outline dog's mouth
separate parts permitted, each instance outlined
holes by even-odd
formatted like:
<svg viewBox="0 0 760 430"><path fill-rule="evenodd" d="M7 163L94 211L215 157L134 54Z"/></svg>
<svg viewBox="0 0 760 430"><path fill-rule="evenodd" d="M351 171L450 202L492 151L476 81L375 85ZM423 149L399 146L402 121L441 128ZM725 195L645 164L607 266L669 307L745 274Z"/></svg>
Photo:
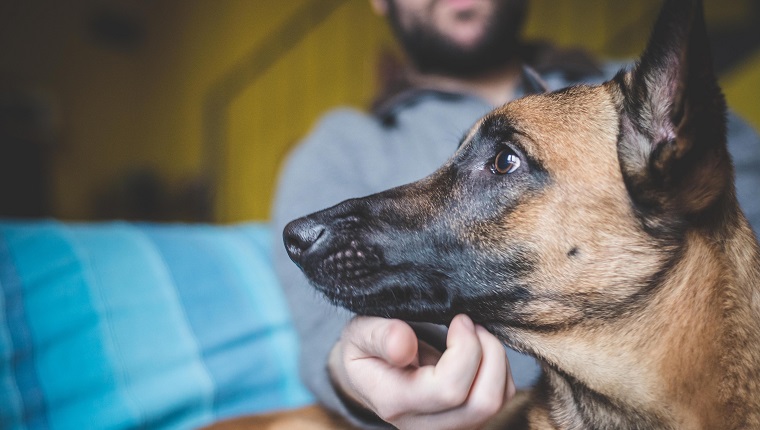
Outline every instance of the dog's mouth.
<svg viewBox="0 0 760 430"><path fill-rule="evenodd" d="M315 278L324 283L329 280L333 280L339 284L361 282L366 278L370 278L377 274L381 269L384 261L382 255L376 248L360 246L358 242L354 240L347 246L339 250L333 252L322 258L315 268Z"/></svg>
<svg viewBox="0 0 760 430"><path fill-rule="evenodd" d="M336 284L332 286L317 284L317 290L336 305L344 307L360 315L380 316L390 318L399 318L432 322L448 322L450 318L442 318L451 314L450 307L447 303L447 295L444 289L434 289L429 293L425 293L425 290L413 288L402 285L389 286L372 291L367 291L362 288L357 288L355 284ZM380 274L376 279L383 279Z"/></svg>
<svg viewBox="0 0 760 430"><path fill-rule="evenodd" d="M303 264L302 269L311 283L322 293L332 301L340 304L345 298L371 295L371 287L377 280L382 278L384 263L383 255L377 248L359 245L358 241L352 240L349 244L332 250L321 255L310 256Z"/></svg>
<svg viewBox="0 0 760 430"><path fill-rule="evenodd" d="M453 316L451 295L445 286L448 275L431 267L406 262L397 264L388 264L379 248L359 244L356 240L350 244L328 253L318 259L312 258L301 267L312 285L329 300L358 314L445 323Z"/></svg>

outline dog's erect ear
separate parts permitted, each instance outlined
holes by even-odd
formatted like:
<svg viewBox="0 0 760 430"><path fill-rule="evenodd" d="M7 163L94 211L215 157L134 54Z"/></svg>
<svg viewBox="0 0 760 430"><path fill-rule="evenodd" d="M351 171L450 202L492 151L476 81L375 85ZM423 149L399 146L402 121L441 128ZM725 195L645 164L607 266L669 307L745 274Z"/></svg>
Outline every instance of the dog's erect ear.
<svg viewBox="0 0 760 430"><path fill-rule="evenodd" d="M687 215L697 214L711 206L726 189L732 176L732 169L725 142L725 104L713 70L701 0L666 0L643 56L632 71L619 74L617 78L623 93L623 111L618 152L622 170L629 192L641 210L676 212Z"/></svg>

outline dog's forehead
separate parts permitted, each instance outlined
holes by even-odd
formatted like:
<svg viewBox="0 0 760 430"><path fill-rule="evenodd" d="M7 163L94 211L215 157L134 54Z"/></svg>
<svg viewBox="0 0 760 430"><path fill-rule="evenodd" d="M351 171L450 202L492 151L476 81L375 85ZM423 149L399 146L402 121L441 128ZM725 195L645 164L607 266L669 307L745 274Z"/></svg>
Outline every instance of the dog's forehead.
<svg viewBox="0 0 760 430"><path fill-rule="evenodd" d="M619 125L619 111L606 86L577 86L551 93L529 96L512 102L496 110L481 120L473 133L483 137L500 135L507 140L518 135L521 148L533 158L540 161L548 168L561 168L569 162L594 162L601 158L605 158L607 163L617 160L616 147Z"/></svg>

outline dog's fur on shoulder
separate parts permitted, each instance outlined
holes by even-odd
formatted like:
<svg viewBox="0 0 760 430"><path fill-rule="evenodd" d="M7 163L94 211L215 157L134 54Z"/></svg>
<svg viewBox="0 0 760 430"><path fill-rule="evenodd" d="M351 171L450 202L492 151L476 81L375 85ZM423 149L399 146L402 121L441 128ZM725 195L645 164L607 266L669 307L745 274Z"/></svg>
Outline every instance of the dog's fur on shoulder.
<svg viewBox="0 0 760 430"><path fill-rule="evenodd" d="M656 25L649 45L636 67L599 86L577 86L550 93L530 95L493 111L472 128L451 160L424 180L364 198L351 200L291 223L284 232L287 249L316 288L332 301L357 313L446 324L457 313L466 313L510 346L538 358L544 373L524 407L513 419L531 429L760 428L760 253L754 234L736 202L732 165L726 146L726 107L713 71L700 0L667 0Z"/></svg>

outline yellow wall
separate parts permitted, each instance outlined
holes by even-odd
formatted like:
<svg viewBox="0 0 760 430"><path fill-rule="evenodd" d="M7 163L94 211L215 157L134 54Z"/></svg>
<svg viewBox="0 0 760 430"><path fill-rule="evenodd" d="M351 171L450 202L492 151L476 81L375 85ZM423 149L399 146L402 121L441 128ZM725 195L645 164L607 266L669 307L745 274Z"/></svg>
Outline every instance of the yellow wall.
<svg viewBox="0 0 760 430"><path fill-rule="evenodd" d="M602 57L630 58L637 57L646 44L653 21L662 3L662 0L644 0L630 1L608 0L530 0L531 10L524 34L529 38L548 39L563 45L576 45L581 46ZM719 29L744 23L750 18L751 0L704 0L705 16L711 29Z"/></svg>
<svg viewBox="0 0 760 430"><path fill-rule="evenodd" d="M275 29L308 1L193 1L175 0L143 5L136 13L147 20L146 44L134 53L114 53L91 44L77 27L59 31L67 38L56 73L36 85L52 98L60 115L60 146L54 162L54 206L57 217L85 220L93 215L92 195L106 191L121 174L144 167L155 169L174 190L196 177L202 164L204 137L204 105L210 88ZM220 221L267 219L276 170L287 149L306 133L319 114L337 105L367 106L374 89L374 53L392 43L383 22L372 14L364 1L347 1L309 36L231 102L228 115L226 147L221 147L221 183L215 199L215 218Z"/></svg>
<svg viewBox="0 0 760 430"><path fill-rule="evenodd" d="M66 5L37 6L35 2L13 0L23 19L10 15L0 16L0 30L19 40L0 39L0 43L14 48L16 75L34 75L34 83L21 82L51 101L57 113L59 142L55 151L53 195L56 216L69 219L89 219L93 214L93 195L103 192L127 171L143 167L154 168L174 191L198 176L204 160L204 106L210 90L309 0L165 0L153 2L111 1L145 20L145 42L134 52L112 52L91 43L84 28L88 7L98 2L74 1ZM394 46L384 22L372 14L366 0L346 0L332 15L256 80L249 83L228 102L224 127L226 136L219 151L221 180L215 199L215 219L222 222L267 218L277 168L287 150L304 135L322 112L338 105L367 106L375 89L375 73L378 51ZM534 0L526 31L528 37L554 40L563 45L581 45L604 57L630 58L638 54L646 40L658 0L627 2L616 0ZM756 55L722 79L729 101L740 113L760 128L760 108L755 101L760 95L760 58ZM707 0L707 14L711 27L735 25L746 18L750 0ZM50 39L36 46L48 60L43 70L28 55L22 58L24 38L38 37L38 33ZM629 28L621 38L619 28Z"/></svg>
<svg viewBox="0 0 760 430"><path fill-rule="evenodd" d="M349 0L311 34L309 38L295 48L254 84L248 87L235 101L230 110L229 133L229 146L225 155L227 162L221 194L217 203L218 218L227 221L267 217L277 169L286 151L306 133L320 115L328 109L340 105L367 106L373 96L375 85L376 54L384 47L392 46L392 41L383 22L373 15L365 1Z"/></svg>
<svg viewBox="0 0 760 430"><path fill-rule="evenodd" d="M760 130L760 50L748 58L738 67L722 78L722 85L725 95L730 107L751 124L758 130Z"/></svg>

